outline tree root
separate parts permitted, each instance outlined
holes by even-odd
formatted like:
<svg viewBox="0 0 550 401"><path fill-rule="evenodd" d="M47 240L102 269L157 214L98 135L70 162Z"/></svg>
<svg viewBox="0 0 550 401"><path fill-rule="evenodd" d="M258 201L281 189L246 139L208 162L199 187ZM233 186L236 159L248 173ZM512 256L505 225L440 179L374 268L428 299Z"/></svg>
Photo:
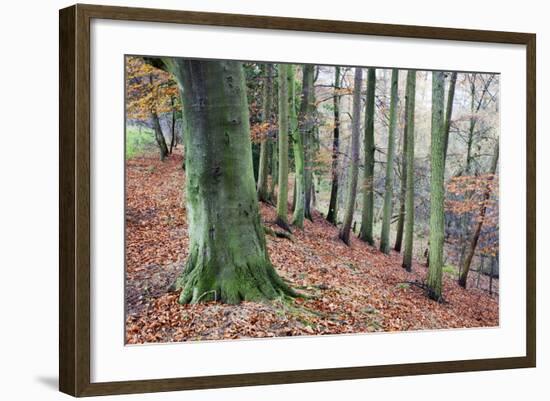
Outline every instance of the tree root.
<svg viewBox="0 0 550 401"><path fill-rule="evenodd" d="M448 303L442 296L440 297L435 297L435 296L432 291L424 282L420 282L415 280L416 281L407 281L397 283L399 284L407 284L415 286L423 290L428 298L429 298L441 304L448 304Z"/></svg>
<svg viewBox="0 0 550 401"><path fill-rule="evenodd" d="M265 234L276 237L281 238L285 238L293 242L294 242L294 239L291 233L286 232L282 231L274 230L272 228L265 226L263 226Z"/></svg>

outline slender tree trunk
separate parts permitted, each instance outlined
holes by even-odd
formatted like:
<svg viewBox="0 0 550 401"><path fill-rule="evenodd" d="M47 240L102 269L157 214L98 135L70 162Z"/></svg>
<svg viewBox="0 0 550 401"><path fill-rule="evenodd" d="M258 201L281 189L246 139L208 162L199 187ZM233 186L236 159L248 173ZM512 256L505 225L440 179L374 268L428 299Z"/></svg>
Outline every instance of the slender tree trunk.
<svg viewBox="0 0 550 401"><path fill-rule="evenodd" d="M445 128L444 151L445 161L446 161L448 149L450 129L452 119L452 115L454 99L455 90L457 78L457 72L452 72L451 75L448 93L447 97L447 101L445 117Z"/></svg>
<svg viewBox="0 0 550 401"><path fill-rule="evenodd" d="M414 137L415 121L415 106L416 84L416 71L410 69L407 74L406 103L407 107L407 118L406 141L407 145L406 158L406 188L405 211L404 244L403 267L408 271L412 271L413 238L414 226L414 214L415 210L414 203L414 153L415 141Z"/></svg>
<svg viewBox="0 0 550 401"><path fill-rule="evenodd" d="M185 116L189 130L185 138L185 147L187 155L186 184L186 198L190 240L188 257L184 271L176 282L176 287L181 289L179 302L184 304L215 300L227 303L237 303L243 300L273 299L283 294L295 294L280 278L271 264L267 251L263 228L261 223L253 173L248 110L244 73L241 63L232 61L194 61L183 59L167 58L163 60L167 70L173 73L183 89L183 103Z"/></svg>
<svg viewBox="0 0 550 401"><path fill-rule="evenodd" d="M288 96L289 92L288 85L288 70L287 66L283 64L279 64L278 78L279 86L279 122L278 145L279 162L278 171L278 184L277 215L276 223L284 229L290 231L288 223L288 143L289 121L289 111Z"/></svg>
<svg viewBox="0 0 550 401"><path fill-rule="evenodd" d="M151 119L153 127L156 142L159 147L161 161L164 161L168 154L168 149L161 127L158 115L157 115L156 111L152 110L151 113Z"/></svg>
<svg viewBox="0 0 550 401"><path fill-rule="evenodd" d="M491 195L491 186L488 182L481 204L478 220L475 230L466 252L459 279L459 284L464 288L466 288L468 275L478 242L484 222L487 209L487 203ZM493 180L497 169L499 153L499 144L497 143L492 159L490 172L491 176L490 180Z"/></svg>
<svg viewBox="0 0 550 401"><path fill-rule="evenodd" d="M176 124L176 113L174 109L175 101L173 97L171 99L172 114L171 129L171 141L170 146L169 153L172 154L176 139L176 132L175 128Z"/></svg>
<svg viewBox="0 0 550 401"><path fill-rule="evenodd" d="M389 254L390 250L390 241L389 237L393 202L393 179L394 171L393 171L395 147L395 139L397 116L398 90L398 69L393 69L392 72L391 95L390 104L390 114L387 155L385 186L384 203L380 245L380 249L384 254Z"/></svg>
<svg viewBox="0 0 550 401"><path fill-rule="evenodd" d="M303 99L307 99L303 112L307 117L303 120L306 124L307 129L305 131L304 141L305 151L305 208L304 213L306 218L313 222L312 206L315 200L315 187L313 179L314 160L316 152L318 151L319 140L318 135L318 128L314 121L316 108L315 103L315 98L314 83L319 69L315 74L313 65L305 65L307 79L304 80L305 89L303 91Z"/></svg>
<svg viewBox="0 0 550 401"><path fill-rule="evenodd" d="M270 201L268 187L268 151L269 139L267 135L262 140L260 147L259 176L257 186L257 192L259 200L263 202L266 202ZM263 90L262 103L263 111L262 118L263 122L268 124L268 130L271 122L272 96L273 87L272 82L272 71L273 67L272 64L265 64L264 67L265 78Z"/></svg>
<svg viewBox="0 0 550 401"><path fill-rule="evenodd" d="M164 161L168 154L168 149L161 127L158 115L156 109L156 97L152 99L153 103L150 104L150 116L153 128L155 139L159 148L161 161ZM153 76L151 73L149 76L149 81L151 86L154 90L154 81Z"/></svg>
<svg viewBox="0 0 550 401"><path fill-rule="evenodd" d="M408 103L406 99L405 104L405 118L402 139L401 169L400 182L399 204L400 204L399 210L396 236L394 248L395 251L400 252L401 250L403 238L405 215L406 182L407 168L406 158L407 156L407 150L408 142L407 144L406 134L408 126ZM406 97L407 99L408 94L407 92Z"/></svg>
<svg viewBox="0 0 550 401"><path fill-rule="evenodd" d="M352 119L351 154L350 174L347 192L346 205L345 213L342 226L339 233L339 237L345 244L350 245L350 232L353 219L356 197L358 175L359 153L360 122L361 114L361 98L362 72L362 68L355 68L354 86L352 112Z"/></svg>
<svg viewBox="0 0 550 401"><path fill-rule="evenodd" d="M371 245L374 245L373 230L374 208L374 198L373 185L375 145L374 140L374 121L375 99L376 75L376 69L369 67L367 75L367 87L364 141L364 158L363 181L363 203L361 227L359 238Z"/></svg>
<svg viewBox="0 0 550 401"><path fill-rule="evenodd" d="M305 159L303 139L307 132L302 121L300 129L298 129L298 122L296 114L295 95L295 73L293 65L288 64L288 71L289 99L290 111L290 118L291 124L290 129L293 148L295 167L295 196L294 209L291 223L299 228L303 228L305 212ZM301 107L306 110L305 114L300 113L302 118L307 117L307 110L308 95L307 91L309 76L312 72L312 65L304 66L303 73L303 89Z"/></svg>
<svg viewBox="0 0 550 401"><path fill-rule="evenodd" d="M443 114L444 102L444 73L434 71L432 74L432 111L431 134L431 150L430 221L429 250L429 264L427 281L428 295L431 299L438 301L442 300L442 272L443 256L444 234L444 118Z"/></svg>
<svg viewBox="0 0 550 401"><path fill-rule="evenodd" d="M340 97L339 93L340 89L340 66L335 66L334 88L333 105L334 112L332 154L332 171L331 191L328 212L326 217L327 221L334 225L337 225L338 205L338 164L340 121Z"/></svg>

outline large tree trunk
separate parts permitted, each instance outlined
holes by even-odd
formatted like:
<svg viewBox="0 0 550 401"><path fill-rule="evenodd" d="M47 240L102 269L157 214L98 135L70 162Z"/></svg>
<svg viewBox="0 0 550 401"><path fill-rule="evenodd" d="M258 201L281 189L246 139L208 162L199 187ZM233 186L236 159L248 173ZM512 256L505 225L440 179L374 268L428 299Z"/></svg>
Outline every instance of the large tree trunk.
<svg viewBox="0 0 550 401"><path fill-rule="evenodd" d="M277 214L276 223L284 229L291 231L288 222L288 141L289 123L288 84L288 70L287 66L283 64L279 64L278 78L279 90L279 121L278 144L279 165L278 168L278 187Z"/></svg>
<svg viewBox="0 0 550 401"><path fill-rule="evenodd" d="M336 65L335 70L334 85L333 108L334 112L332 154L332 167L331 174L332 172L331 191L328 211L326 220L334 225L337 225L338 203L338 171L339 143L340 121L340 97L339 93L340 87L340 67Z"/></svg>
<svg viewBox="0 0 550 401"><path fill-rule="evenodd" d="M290 64L286 66L288 69L288 78L289 96L288 101L290 109L290 129L293 149L295 168L294 204L293 209L292 224L300 228L303 228L305 212L305 189L304 158L303 131L298 129L298 121L296 113L295 94L295 73L293 65ZM304 84L306 81L309 68L304 68ZM307 98L301 102L307 102Z"/></svg>
<svg viewBox="0 0 550 401"><path fill-rule="evenodd" d="M259 200L263 202L267 202L270 201L268 187L268 156L269 139L267 134L262 140L260 147L259 176L257 186L257 192ZM265 77L263 89L262 104L263 109L262 118L263 122L268 124L269 128L271 124L272 94L273 89L272 78L273 64L265 64L264 73L265 73Z"/></svg>
<svg viewBox="0 0 550 401"><path fill-rule="evenodd" d="M173 73L183 89L183 106L189 130L185 137L186 161L186 199L190 241L189 252L184 272L176 281L176 287L181 289L179 303L194 303L215 300L227 303L237 303L243 300L273 299L283 293L294 294L276 273L268 257L263 229L260 218L253 173L248 110L246 98L244 75L241 63L230 61L193 61L182 59L168 58L163 60L168 70Z"/></svg>
<svg viewBox="0 0 550 401"><path fill-rule="evenodd" d="M389 125L386 171L382 227L381 232L380 249L384 254L389 254L390 248L390 241L389 237L392 211L393 207L393 186L395 142L395 137L397 118L398 88L398 69L393 69L392 74L391 91Z"/></svg>
<svg viewBox="0 0 550 401"><path fill-rule="evenodd" d="M483 196L483 200L481 203L478 219L475 230L466 253L459 278L459 284L464 288L466 288L468 275L475 252L485 218L487 207L487 203L491 195L491 186L489 182ZM490 172L491 176L489 180L493 180L497 169L499 154L499 145L497 141L492 160Z"/></svg>
<svg viewBox="0 0 550 401"><path fill-rule="evenodd" d="M339 237L345 244L350 245L350 233L355 207L358 176L359 152L360 122L361 114L361 97L362 75L362 69L356 66L355 70L352 114L351 158L349 181L347 190L346 205L345 213L342 226L339 233Z"/></svg>
<svg viewBox="0 0 550 401"><path fill-rule="evenodd" d="M444 234L444 122L443 110L444 106L444 72L432 72L432 111L431 134L431 150L430 221L429 250L429 265L427 281L428 292L428 296L433 299L439 301L442 299L442 272L443 256Z"/></svg>
<svg viewBox="0 0 550 401"><path fill-rule="evenodd" d="M412 267L413 239L414 217L414 151L415 107L416 85L416 71L410 69L407 74L406 102L407 118L405 137L407 148L405 161L406 165L406 180L405 184L406 188L405 207L404 248L403 266L407 271L411 271Z"/></svg>
<svg viewBox="0 0 550 401"><path fill-rule="evenodd" d="M376 75L376 69L369 67L367 75L367 92L366 103L364 143L363 198L362 220L359 238L364 241L374 246L373 229L374 207L374 196L373 185L375 145L374 140L374 121L375 99Z"/></svg>

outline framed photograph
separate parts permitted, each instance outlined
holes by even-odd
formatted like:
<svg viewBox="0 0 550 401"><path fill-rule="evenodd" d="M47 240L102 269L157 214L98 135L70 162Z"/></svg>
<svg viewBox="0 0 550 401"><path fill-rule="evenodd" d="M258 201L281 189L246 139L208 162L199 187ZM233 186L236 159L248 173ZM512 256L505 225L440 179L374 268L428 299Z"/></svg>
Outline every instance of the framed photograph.
<svg viewBox="0 0 550 401"><path fill-rule="evenodd" d="M60 391L76 396L134 393L534 367L536 359L535 266L535 140L535 34L85 5L77 5L60 10Z"/></svg>

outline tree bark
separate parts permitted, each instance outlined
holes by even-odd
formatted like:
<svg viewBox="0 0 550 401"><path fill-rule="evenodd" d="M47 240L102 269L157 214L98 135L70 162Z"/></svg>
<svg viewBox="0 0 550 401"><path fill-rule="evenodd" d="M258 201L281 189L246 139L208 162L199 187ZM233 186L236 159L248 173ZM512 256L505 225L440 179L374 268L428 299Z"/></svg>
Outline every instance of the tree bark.
<svg viewBox="0 0 550 401"><path fill-rule="evenodd" d="M363 192L363 204L361 228L359 238L371 245L374 245L373 230L374 208L374 198L373 185L375 145L374 140L374 121L375 99L376 75L376 69L369 67L367 75L367 90L365 119L364 148Z"/></svg>
<svg viewBox="0 0 550 401"><path fill-rule="evenodd" d="M404 126L402 138L402 144L400 185L399 202L400 205L398 215L397 229L394 249L397 253L401 251L404 230L405 212L406 185L407 165L406 161L408 144L406 138L408 126L408 100L409 93L406 92ZM409 84L407 78L407 87L405 91L409 90Z"/></svg>
<svg viewBox="0 0 550 401"><path fill-rule="evenodd" d="M258 175L257 192L259 200L263 202L267 202L270 201L268 187L268 151L269 139L267 135L262 140L260 147L259 174ZM264 67L265 79L263 88L262 105L263 109L262 118L262 122L268 124L268 130L271 122L272 96L273 87L272 82L272 72L273 68L272 64L265 64Z"/></svg>
<svg viewBox="0 0 550 401"><path fill-rule="evenodd" d="M340 121L340 97L339 93L340 87L340 66L335 66L334 88L333 103L334 120L333 121L334 126L333 129L332 158L332 167L331 174L332 172L331 191L328 211L326 220L335 226L337 223L338 207L338 164Z"/></svg>
<svg viewBox="0 0 550 401"><path fill-rule="evenodd" d="M153 109L150 114L154 132L156 142L159 147L160 155L160 160L163 162L168 155L168 149L161 127L158 115Z"/></svg>
<svg viewBox="0 0 550 401"><path fill-rule="evenodd" d="M350 245L350 233L354 212L356 198L358 175L359 153L360 122L361 114L361 97L362 75L362 68L355 68L354 86L352 112L351 156L350 173L349 182L347 190L346 207L342 226L339 233L339 237L345 244Z"/></svg>
<svg viewBox="0 0 550 401"><path fill-rule="evenodd" d="M305 167L303 138L305 133L303 129L298 130L298 121L296 113L295 94L295 76L294 65L287 65L288 71L288 76L289 96L288 100L290 109L290 129L293 148L295 168L295 184L294 189L295 193L293 214L291 223L299 228L303 228L305 212ZM303 76L303 84L307 87L308 74L311 74L310 69L311 66L304 66ZM308 97L302 96L302 103L308 101Z"/></svg>
<svg viewBox="0 0 550 401"><path fill-rule="evenodd" d="M305 163L305 202L304 213L306 218L313 222L312 208L315 201L315 187L313 179L314 161L315 155L318 150L319 141L318 134L318 127L315 123L315 98L314 83L319 69L315 74L313 65L305 65L304 67L307 77L304 81L303 98L307 100L304 106L303 112L306 117L302 121L305 125L304 130L305 134L304 139Z"/></svg>
<svg viewBox="0 0 550 401"><path fill-rule="evenodd" d="M380 245L381 252L389 255L390 247L390 239L389 239L391 219L393 204L393 179L394 171L393 171L395 147L395 137L397 117L398 89L398 69L393 69L392 74L389 125L387 156L385 183L385 188L383 214Z"/></svg>
<svg viewBox="0 0 550 401"><path fill-rule="evenodd" d="M415 123L415 107L416 85L416 71L410 69L407 74L406 102L407 114L407 119L405 140L407 145L406 158L406 178L405 217L403 267L408 271L412 271L413 238L414 226L414 214L415 210L414 203L414 151L415 141L414 137Z"/></svg>
<svg viewBox="0 0 550 401"><path fill-rule="evenodd" d="M172 96L171 101L172 110L171 131L171 140L169 152L171 155L172 153L175 145L176 139L176 133L175 129L176 123L176 113L174 109L173 109L175 104L174 99Z"/></svg>
<svg viewBox="0 0 550 401"><path fill-rule="evenodd" d="M429 297L437 301L441 301L442 297L442 275L444 232L444 118L443 114L444 102L444 73L434 71L432 74L432 111L431 134L431 180L430 189L431 193L430 206L429 263L427 282L428 292Z"/></svg>
<svg viewBox="0 0 550 401"><path fill-rule="evenodd" d="M233 304L245 300L273 299L283 294L295 294L278 275L270 262L266 247L263 227L260 218L253 173L248 110L243 69L241 63L232 61L195 61L165 57L164 62L168 71L173 73L183 89L183 102L185 117L189 130L185 137L185 147L187 155L186 184L186 198L190 241L189 252L184 271L176 282L176 288L181 289L179 300L181 304L202 302L214 300Z"/></svg>
<svg viewBox="0 0 550 401"><path fill-rule="evenodd" d="M277 214L276 223L285 230L290 231L288 223L288 136L289 128L288 79L288 67L284 64L279 64L278 78L279 88L279 121L278 144L279 165L278 168L278 187Z"/></svg>
<svg viewBox="0 0 550 401"><path fill-rule="evenodd" d="M483 200L480 208L478 221L473 235L470 241L461 270L459 281L459 285L466 289L468 275L478 242L484 222L487 209L487 203L491 195L491 187L489 182L483 196ZM497 169L499 154L499 145L497 141L492 159L490 172L491 176L490 180L493 180Z"/></svg>
<svg viewBox="0 0 550 401"><path fill-rule="evenodd" d="M445 162L446 162L449 140L450 128L452 119L452 115L454 99L455 90L457 78L457 72L452 72L451 75L448 93L447 98L447 102L445 116L445 123L444 152Z"/></svg>

